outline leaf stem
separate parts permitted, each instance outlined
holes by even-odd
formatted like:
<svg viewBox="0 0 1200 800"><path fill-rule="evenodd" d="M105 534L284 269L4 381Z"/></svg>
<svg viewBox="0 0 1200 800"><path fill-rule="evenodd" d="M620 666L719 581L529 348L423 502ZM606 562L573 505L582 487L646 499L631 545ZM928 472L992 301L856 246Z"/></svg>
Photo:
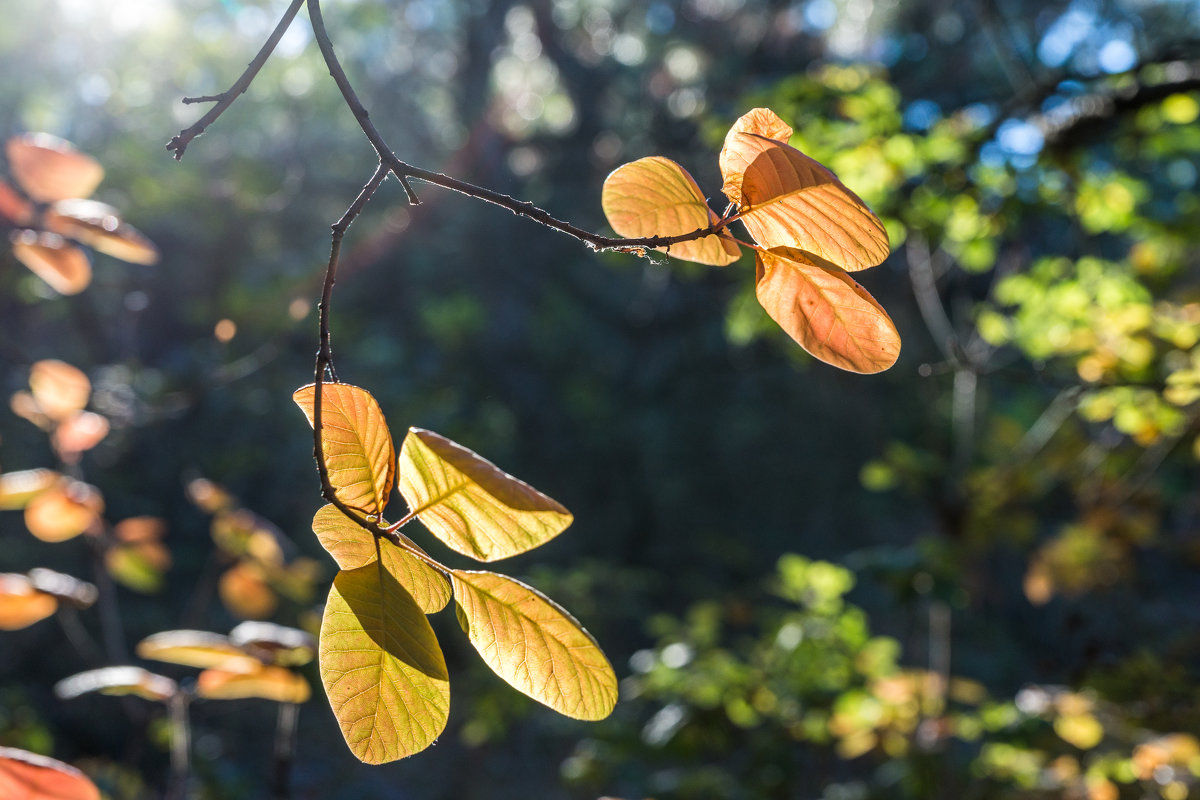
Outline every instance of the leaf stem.
<svg viewBox="0 0 1200 800"><path fill-rule="evenodd" d="M249 86L257 75L292 22L304 0L292 0L268 39L236 82L226 91L218 95L188 98L184 98L183 103L215 102L214 107L192 126L183 130L168 142L166 149L173 151L175 160L180 160L191 141L205 131L207 127L217 120Z"/></svg>
<svg viewBox="0 0 1200 800"><path fill-rule="evenodd" d="M287 800L291 796L290 773L295 751L296 732L299 709L299 705L292 703L280 703L273 752L273 800Z"/></svg>

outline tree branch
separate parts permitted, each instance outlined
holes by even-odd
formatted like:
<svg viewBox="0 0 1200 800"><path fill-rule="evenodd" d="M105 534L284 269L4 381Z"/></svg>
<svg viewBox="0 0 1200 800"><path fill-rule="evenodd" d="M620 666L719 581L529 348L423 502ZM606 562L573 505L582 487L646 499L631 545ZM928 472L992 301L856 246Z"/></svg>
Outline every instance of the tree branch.
<svg viewBox="0 0 1200 800"><path fill-rule="evenodd" d="M409 184L408 178L415 178L503 208L582 241L594 250L636 251L658 248L720 234L736 217L723 217L710 226L680 235L631 238L608 237L596 234L556 218L531 203L439 173L410 165L396 156L369 117L369 113L357 95L336 55L323 20L319 0L307 0L310 20L316 40L329 70L345 101L384 165L402 181L412 203L420 202Z"/></svg>
<svg viewBox="0 0 1200 800"><path fill-rule="evenodd" d="M269 38L236 82L223 94L182 99L185 104L207 102L216 102L216 105L191 127L183 130L168 142L166 149L173 151L175 160L180 160L191 141L205 131L248 87L257 75L292 22L304 0L293 0L281 18Z"/></svg>

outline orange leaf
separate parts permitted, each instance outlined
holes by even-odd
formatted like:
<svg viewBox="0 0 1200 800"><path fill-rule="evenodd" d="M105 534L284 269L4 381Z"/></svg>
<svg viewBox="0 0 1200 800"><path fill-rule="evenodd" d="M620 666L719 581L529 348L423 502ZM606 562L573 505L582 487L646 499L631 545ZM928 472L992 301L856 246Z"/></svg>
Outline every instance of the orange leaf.
<svg viewBox="0 0 1200 800"><path fill-rule="evenodd" d="M0 630L16 630L24 628L50 616L57 610L58 602L53 596L36 589L30 579L24 575L5 573L0 575Z"/></svg>
<svg viewBox="0 0 1200 800"><path fill-rule="evenodd" d="M121 220L115 208L96 201L81 199L68 199L56 202L45 213L43 223L46 230L77 241L107 255L132 263L147 265L155 264L159 259L159 252L153 243L135 228Z"/></svg>
<svg viewBox="0 0 1200 800"><path fill-rule="evenodd" d="M12 234L13 246L13 255L55 291L63 295L74 295L84 290L91 283L91 265L83 250L67 242L60 236L48 233L40 234L34 231L26 230Z"/></svg>
<svg viewBox="0 0 1200 800"><path fill-rule="evenodd" d="M651 156L618 167L605 180L602 193L602 207L609 222L618 235L628 238L681 235L708 227L718 221L718 217L708 206L705 198L692 176L676 163L663 157ZM677 258L717 266L729 264L740 256L740 248L736 243L713 234L703 238L684 242L660 249Z"/></svg>
<svg viewBox="0 0 1200 800"><path fill-rule="evenodd" d="M106 437L110 429L109 420L102 415L87 411L79 411L61 421L53 435L52 443L60 458L66 463L76 463L82 453L93 448Z"/></svg>
<svg viewBox="0 0 1200 800"><path fill-rule="evenodd" d="M243 619L263 619L271 616L278 604L278 597L268 584L261 566L251 561L241 561L225 572L219 580L218 593L224 605L236 617Z"/></svg>
<svg viewBox="0 0 1200 800"><path fill-rule="evenodd" d="M254 672L261 662L230 642L227 636L207 631L180 629L160 632L147 637L137 644L136 653L140 658L201 668L215 668L227 671Z"/></svg>
<svg viewBox="0 0 1200 800"><path fill-rule="evenodd" d="M253 672L240 672L217 669L206 669L197 676L196 692L199 697L210 699L235 699L260 698L282 703L303 703L310 697L311 691L308 683L302 676L283 667L260 664Z"/></svg>
<svg viewBox="0 0 1200 800"><path fill-rule="evenodd" d="M0 216L13 225L22 227L28 225L33 215L33 208L31 204L17 194L8 183L0 180Z"/></svg>
<svg viewBox="0 0 1200 800"><path fill-rule="evenodd" d="M26 526L35 537L46 542L59 542L69 540L84 532L96 522L104 509L104 502L98 489L80 481L64 480L57 485L39 494L30 501L24 512Z"/></svg>
<svg viewBox="0 0 1200 800"><path fill-rule="evenodd" d="M84 408L90 396L91 384L85 373L73 366L62 361L50 359L35 362L31 369L29 381L33 397L43 413L51 419L60 422Z"/></svg>
<svg viewBox="0 0 1200 800"><path fill-rule="evenodd" d="M792 247L808 252L850 271L857 271L880 263L889 253L888 238L883 225L860 198L843 185L828 168L777 138L788 128L766 109L757 109L736 123L727 136L721 159L725 195L740 207L743 223L757 242L765 248Z"/></svg>
<svg viewBox="0 0 1200 800"><path fill-rule="evenodd" d="M889 316L870 294L839 268L789 248L778 248L757 254L756 296L767 312L795 341L816 358L845 370L861 373L875 373L888 368L896 361L900 348L900 337Z"/></svg>
<svg viewBox="0 0 1200 800"><path fill-rule="evenodd" d="M723 191L733 202L740 202L742 175L750 164L744 151L735 145L734 134L751 133L786 144L792 135L793 129L768 108L754 108L737 120L727 133L719 158L720 171L725 180Z"/></svg>
<svg viewBox="0 0 1200 800"><path fill-rule="evenodd" d="M338 497L350 507L372 515L380 514L385 507L393 487L395 474L395 452L382 412L372 395L359 387L337 383L323 383L322 388L322 446L329 477ZM292 398L313 425L315 386L311 384L297 389Z"/></svg>
<svg viewBox="0 0 1200 800"><path fill-rule="evenodd" d="M11 172L28 196L39 202L50 202L72 198L89 197L104 177L103 167L91 157L78 151L70 142L46 133L29 133L11 138L6 142L6 152Z"/></svg>
<svg viewBox="0 0 1200 800"><path fill-rule="evenodd" d="M57 760L13 748L0 747L0 798L7 800L101 800L99 790L89 778L77 769Z"/></svg>

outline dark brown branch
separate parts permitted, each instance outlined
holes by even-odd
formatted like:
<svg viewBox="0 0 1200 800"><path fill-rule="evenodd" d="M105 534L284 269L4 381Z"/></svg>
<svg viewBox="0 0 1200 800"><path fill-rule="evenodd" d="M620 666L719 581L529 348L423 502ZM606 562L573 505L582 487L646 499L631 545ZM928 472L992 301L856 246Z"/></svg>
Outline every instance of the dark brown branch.
<svg viewBox="0 0 1200 800"><path fill-rule="evenodd" d="M307 0L310 20L316 40L329 70L345 101L381 160L402 182L412 203L419 202L407 179L414 178L505 208L514 213L571 236L585 243L594 250L636 251L664 247L713 235L720 235L734 218L725 217L708 227L680 235L633 238L608 237L596 234L556 218L531 203L518 200L510 196L441 174L410 165L397 157L369 118L369 113L358 97L337 57L323 20L319 0Z"/></svg>
<svg viewBox="0 0 1200 800"><path fill-rule="evenodd" d="M168 150L173 151L175 159L180 160L191 141L202 133L247 89L269 57L287 29L291 24L304 0L292 0L291 4L285 12L266 42L236 82L225 92L219 95L184 99L183 103L216 102L215 106L206 113L200 120L171 139L166 146Z"/></svg>

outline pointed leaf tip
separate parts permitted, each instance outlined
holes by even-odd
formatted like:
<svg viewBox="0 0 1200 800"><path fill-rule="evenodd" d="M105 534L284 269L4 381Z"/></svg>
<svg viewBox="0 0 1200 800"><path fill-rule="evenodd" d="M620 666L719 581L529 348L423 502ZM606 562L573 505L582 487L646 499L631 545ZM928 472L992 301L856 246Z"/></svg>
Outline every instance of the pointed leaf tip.
<svg viewBox="0 0 1200 800"><path fill-rule="evenodd" d="M492 572L455 570L452 575L459 619L471 642L489 666L503 679L522 693L564 715L580 720L598 720L609 716L617 700L617 680L610 664L596 642L571 615L547 597L515 579Z"/></svg>
<svg viewBox="0 0 1200 800"><path fill-rule="evenodd" d="M370 515L380 514L387 504L395 480L395 452L383 413L374 397L366 390L347 384L322 382L322 449L329 477L339 499L350 507ZM293 399L313 425L315 409L315 384L299 388L293 395Z"/></svg>
<svg viewBox="0 0 1200 800"><path fill-rule="evenodd" d="M481 561L495 561L535 548L557 535L572 523L574 517L560 504L471 451L446 438L427 430L412 427L401 448L399 488L409 506L428 529L444 543L455 551Z"/></svg>
<svg viewBox="0 0 1200 800"><path fill-rule="evenodd" d="M355 756L366 763L380 764L406 757L429 747L445 727L449 709L449 680L444 658L428 620L407 592L377 563L338 573L328 597L319 640L319 665L322 682L347 744Z"/></svg>
<svg viewBox="0 0 1200 800"><path fill-rule="evenodd" d="M871 295L845 272L837 267L790 248L778 248L757 254L756 295L767 312L797 343L819 360L849 371L868 374L883 371L896 362L901 346L899 334L887 313Z"/></svg>
<svg viewBox="0 0 1200 800"><path fill-rule="evenodd" d="M602 207L611 226L621 237L634 238L682 235L708 227L718 221L717 215L710 209L700 188L690 174L675 162L663 157L653 156L622 165L612 172L605 180L602 192ZM676 244L660 249L677 258L715 266L730 264L740 256L740 248L735 242L715 235Z"/></svg>

